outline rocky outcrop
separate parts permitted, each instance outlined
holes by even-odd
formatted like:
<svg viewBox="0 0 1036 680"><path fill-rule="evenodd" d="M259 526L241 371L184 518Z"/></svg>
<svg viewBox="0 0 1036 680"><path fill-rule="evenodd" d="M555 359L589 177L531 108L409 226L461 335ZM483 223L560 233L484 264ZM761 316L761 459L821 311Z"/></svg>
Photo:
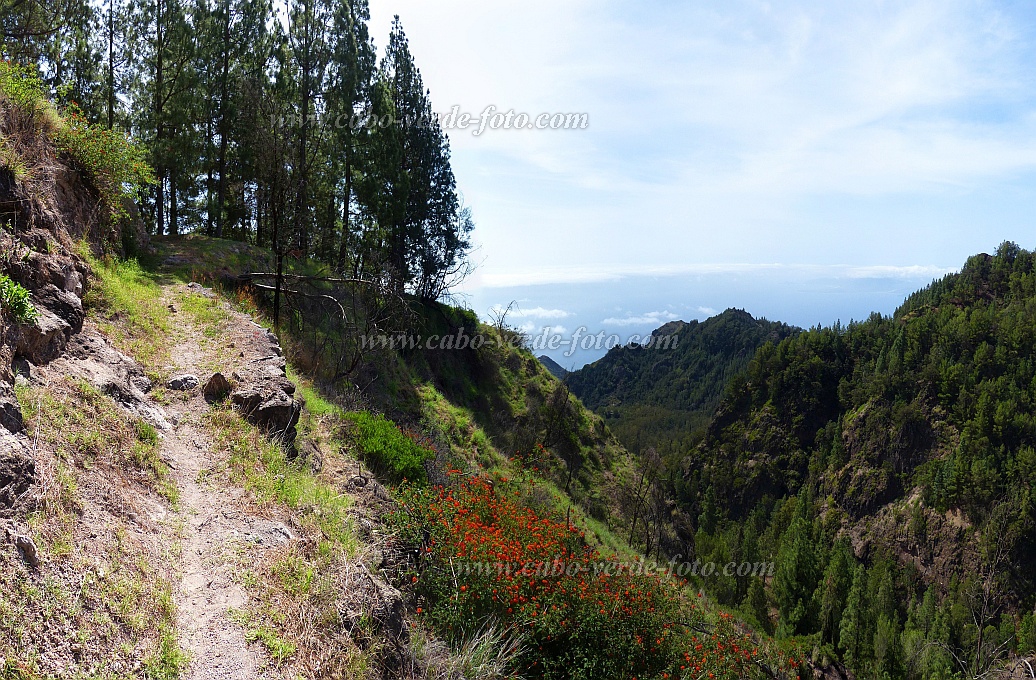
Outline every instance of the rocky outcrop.
<svg viewBox="0 0 1036 680"><path fill-rule="evenodd" d="M235 372L235 380L244 385L231 393L230 398L250 422L263 429L272 437L279 438L288 448L293 445L297 436L296 428L304 403L294 398L295 387L286 377L274 378L258 372Z"/></svg>
<svg viewBox="0 0 1036 680"><path fill-rule="evenodd" d="M250 345L260 356L234 372L232 376L237 386L230 394L230 398L250 422L267 431L270 436L278 439L293 451L297 433L296 427L305 402L295 396L296 387L286 376L286 363L277 336L256 324Z"/></svg>
<svg viewBox="0 0 1036 680"><path fill-rule="evenodd" d="M72 338L67 347L64 356L50 364L49 369L80 378L114 399L126 410L149 422L160 430L167 431L173 429L163 411L153 405L147 395L154 386L143 370L135 361L118 350L92 326L88 325L86 329Z"/></svg>
<svg viewBox="0 0 1036 680"><path fill-rule="evenodd" d="M26 498L36 481L36 470L34 458L30 454L25 436L12 434L0 427L0 517L9 517L27 505Z"/></svg>
<svg viewBox="0 0 1036 680"><path fill-rule="evenodd" d="M124 206L129 217L115 221L101 203L97 190L61 154L36 122L27 122L8 110L0 124L7 133L16 128L27 134L8 134L14 154L32 168L32 182L21 181L5 167L0 167L0 208L5 220L0 229L0 272L28 290L38 314L31 322L16 324L4 310L0 310L0 514L16 512L36 482L36 471L31 446L23 431L22 415L15 394L13 364L17 361L28 367L52 363L71 349L87 357L82 369L130 402L142 404L143 371L128 368L130 360L112 355L110 346L99 354L90 355L90 342L77 342L85 317L82 298L87 289L89 266L77 252L79 242L86 241L98 254L113 243L123 256L129 241L139 250L148 248L147 235L132 205Z"/></svg>

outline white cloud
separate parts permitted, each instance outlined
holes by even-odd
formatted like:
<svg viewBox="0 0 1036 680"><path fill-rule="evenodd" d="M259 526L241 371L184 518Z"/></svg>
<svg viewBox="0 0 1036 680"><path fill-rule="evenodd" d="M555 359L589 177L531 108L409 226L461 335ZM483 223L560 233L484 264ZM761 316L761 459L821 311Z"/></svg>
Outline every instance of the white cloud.
<svg viewBox="0 0 1036 680"><path fill-rule="evenodd" d="M699 306L697 309L698 312L708 317L714 316L718 314L717 310L710 307L704 306Z"/></svg>
<svg viewBox="0 0 1036 680"><path fill-rule="evenodd" d="M542 307L537 307L525 309L515 304L508 312L506 316L516 318L557 319L566 318L572 315L568 312L561 309L550 309ZM497 304L492 307L490 311L494 316L501 314L508 309L503 305Z"/></svg>
<svg viewBox="0 0 1036 680"><path fill-rule="evenodd" d="M612 280L640 273L663 275L689 269L682 263L736 258L754 262L848 263L865 271L872 262L911 266L916 261L957 264L968 254L995 247L1005 233L1026 234L1036 191L1036 82L1030 76L1036 51L1032 19L1022 5L950 0L761 3L754 0L706 0L694 3L563 0L371 0L372 33L383 48L392 14L399 13L436 109L481 112L487 105L524 112L588 112L587 131L491 131L477 138L468 133L451 134L455 173L478 225L474 235L486 260L465 288Z"/></svg>
<svg viewBox="0 0 1036 680"><path fill-rule="evenodd" d="M694 275L699 276L743 274L785 273L801 277L865 279L928 279L940 277L958 269L931 265L866 265L862 266L841 264L831 265L764 263L702 263L698 264L642 266L627 265L575 266L516 271L501 271L483 274L477 281L478 288L498 288L534 285L607 282L636 277L656 277ZM513 309L511 315L541 318L565 318L571 315L561 310L546 310L535 308L525 314ZM555 316L530 313L536 310L558 314ZM502 310L500 305L493 307L494 312Z"/></svg>
<svg viewBox="0 0 1036 680"><path fill-rule="evenodd" d="M610 318L604 319L601 323L607 326L634 326L659 325L667 321L677 320L679 317L671 312L667 311L658 311L654 312L650 312L637 316L628 316L624 318Z"/></svg>

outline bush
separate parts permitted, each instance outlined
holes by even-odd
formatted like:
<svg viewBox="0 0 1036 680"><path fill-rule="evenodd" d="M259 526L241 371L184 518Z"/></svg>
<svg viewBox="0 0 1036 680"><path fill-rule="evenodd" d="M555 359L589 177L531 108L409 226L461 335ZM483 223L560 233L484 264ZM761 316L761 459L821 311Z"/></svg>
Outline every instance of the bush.
<svg viewBox="0 0 1036 680"><path fill-rule="evenodd" d="M72 104L65 114L65 124L55 136L55 141L61 150L67 153L87 176L114 217L126 217L122 202L124 198L136 199L138 190L155 182L152 171L146 162L144 149L131 141L119 130L111 130L91 124L84 118L78 107Z"/></svg>
<svg viewBox="0 0 1036 680"><path fill-rule="evenodd" d="M414 436L405 434L390 420L381 415L375 415L366 412L348 413L346 417L356 425L356 436L358 445L368 462L382 472L393 476L398 481L407 480L420 484L427 482L427 474L423 462L434 459L435 453L429 447L419 444Z"/></svg>
<svg viewBox="0 0 1036 680"><path fill-rule="evenodd" d="M728 613L711 618L689 599L680 583L636 562L619 565L616 556L605 557L587 546L581 531L565 521L537 514L522 500L529 484L499 477L494 482L476 477L451 487L404 487L400 492L402 511L394 515L402 542L422 556L405 577L418 596L419 612L431 627L459 648L484 626L499 626L510 632L518 650L512 662L514 672L528 678L571 679L648 677L736 679L760 677L795 678L797 662L739 627Z"/></svg>
<svg viewBox="0 0 1036 680"><path fill-rule="evenodd" d="M101 200L115 218L125 217L123 198L135 199L138 190L154 182L153 172L145 160L145 150L131 140L121 131L108 129L88 122L74 102L60 115L47 98L43 83L36 69L0 61L0 96L24 116L33 126L49 135L59 150L64 153L92 184L99 194ZM0 163L7 167L20 179L29 173L19 157L19 149L0 143Z"/></svg>
<svg viewBox="0 0 1036 680"><path fill-rule="evenodd" d="M29 323L38 317L39 313L31 302L28 290L5 275L0 274L0 308L6 314L12 316L17 323Z"/></svg>

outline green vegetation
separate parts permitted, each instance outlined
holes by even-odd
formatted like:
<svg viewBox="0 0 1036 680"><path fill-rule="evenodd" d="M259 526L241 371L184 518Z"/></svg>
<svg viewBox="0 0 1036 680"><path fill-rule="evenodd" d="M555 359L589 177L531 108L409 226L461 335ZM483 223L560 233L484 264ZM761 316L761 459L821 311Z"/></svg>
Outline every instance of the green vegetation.
<svg viewBox="0 0 1036 680"><path fill-rule="evenodd" d="M290 461L282 447L267 438L247 421L226 402L213 407L204 416L204 422L213 436L216 446L227 454L226 470L231 480L241 484L252 493L260 504L279 502L293 510L307 512L306 521L313 523L337 550L354 551L357 545L349 512L352 501L332 485L321 480L304 467L304 461Z"/></svg>
<svg viewBox="0 0 1036 680"><path fill-rule="evenodd" d="M1036 255L1007 242L992 256L972 256L959 274L950 275L908 298L891 318L878 315L846 327L817 328L759 349L742 376L733 378L702 443L683 461L684 476L673 491L695 521L697 554L708 557L749 552L777 555L778 570L764 596L736 587L716 589L721 601L739 605L782 635L808 639L821 657L840 658L863 677L975 677L1010 664L1010 655L1032 651L1025 618L1036 603L1036 591L1026 566L1034 559L1036 501L1030 472L1036 465L1036 365L1031 360L1036 344ZM864 551L849 549L845 526L865 538ZM775 606L777 618L771 621L766 607Z"/></svg>
<svg viewBox="0 0 1036 680"><path fill-rule="evenodd" d="M0 274L0 310L11 316L16 323L30 323L38 317L39 313L31 302L29 291L22 286L11 280L8 276Z"/></svg>
<svg viewBox="0 0 1036 680"><path fill-rule="evenodd" d="M47 97L46 87L36 68L0 61L0 107L6 102L15 108L24 126L37 127L47 133L57 150L67 155L97 191L102 202L116 218L126 216L123 198L137 198L139 190L154 182L150 167L145 162L143 149L128 139L121 131L109 129L89 123L76 103L71 103L63 115L59 114ZM21 156L29 151L17 147L30 141L18 138L5 139L3 143L4 152L0 159L19 181L26 181L35 170L34 164Z"/></svg>
<svg viewBox="0 0 1036 680"><path fill-rule="evenodd" d="M168 315L162 300L162 292L154 274L144 269L137 260L98 259L91 256L85 245L79 252L90 265L95 277L84 299L84 304L96 318L99 329L109 337L119 350L134 358L151 373L157 372L167 364L171 330L169 326Z"/></svg>
<svg viewBox="0 0 1036 680"><path fill-rule="evenodd" d="M89 122L77 105L72 105L65 113L63 119L65 124L59 129L55 139L58 148L69 155L100 195L102 203L117 217L128 217L123 202L123 198L136 200L144 196L143 190L155 182L153 173L145 158L145 150L129 140L121 131L107 129Z"/></svg>
<svg viewBox="0 0 1036 680"><path fill-rule="evenodd" d="M418 435L401 431L394 423L383 416L362 412L347 414L347 419L354 423L356 429L355 438L358 446L368 462L375 468L399 481L408 480L419 483L427 481L427 474L424 467L425 462L434 459L436 453L419 441Z"/></svg>
<svg viewBox="0 0 1036 680"><path fill-rule="evenodd" d="M617 555L604 556L586 546L582 532L563 518L545 517L529 507L537 482L532 478L509 479L499 476L492 480L476 478L446 487L406 487L401 490L402 511L396 517L396 526L404 545L418 547L420 558L411 562L411 580L424 620L459 648L481 636L485 626L504 631L499 642L509 657L504 663L521 676L560 680L633 677L688 678L783 678L794 674L798 661L737 628L727 614L708 614L676 581L645 570L642 562L620 563Z"/></svg>
<svg viewBox="0 0 1036 680"><path fill-rule="evenodd" d="M294 260L312 257L341 274L429 300L439 299L466 273L472 220L458 193L450 159L450 148L398 18L378 51L368 29L370 14L367 0L314 0L279 17L276 4L234 0L212 5L172 4L144 11L80 2L50 4L32 0L4 4L4 31L0 39L0 56L8 60L0 71L0 87L8 80L13 99L52 118L51 136L114 211L121 210L123 196L136 195L145 219L159 236L194 231L251 242ZM7 162L21 177L35 172L31 163L20 164ZM42 100L52 95L64 117ZM18 155L16 149L5 149L0 159ZM122 130L134 131L134 143L127 142Z"/></svg>
<svg viewBox="0 0 1036 680"><path fill-rule="evenodd" d="M60 462L73 466L111 465L141 473L146 484L172 503L178 499L178 490L171 478L169 468L160 458L158 433L152 425L138 418L128 418L115 401L84 381L69 380L57 385L19 388L18 395L27 425L38 429L38 441L53 448L58 454Z"/></svg>
<svg viewBox="0 0 1036 680"><path fill-rule="evenodd" d="M0 551L0 657L6 659L0 677L25 678L49 677L53 661L42 658L40 652L51 648L53 639L66 639L75 651L76 668L57 669L69 677L84 676L107 678L125 677L135 663L142 662L151 678L176 678L186 669L186 659L177 642L173 589L167 574L154 565L154 557L128 530L122 513L90 527L81 520L85 510L104 513L109 504L127 508L128 494L138 499L142 491L154 490L174 504L178 495L166 465L158 457L158 434L151 425L129 416L111 399L84 382L68 379L52 379L48 385L19 386L17 391L27 425L32 433L38 469L45 476L39 488L37 509L24 519L46 567L32 570L11 550ZM104 498L100 507L96 495L102 487Z"/></svg>
<svg viewBox="0 0 1036 680"><path fill-rule="evenodd" d="M572 391L585 405L604 416L609 427L626 447L635 452L653 448L663 456L681 455L699 440L730 379L743 371L758 348L767 342L777 342L799 331L785 324L756 319L742 310L730 309L703 322L671 322L653 332L650 346L634 345L615 347L603 358L569 374L565 379Z"/></svg>

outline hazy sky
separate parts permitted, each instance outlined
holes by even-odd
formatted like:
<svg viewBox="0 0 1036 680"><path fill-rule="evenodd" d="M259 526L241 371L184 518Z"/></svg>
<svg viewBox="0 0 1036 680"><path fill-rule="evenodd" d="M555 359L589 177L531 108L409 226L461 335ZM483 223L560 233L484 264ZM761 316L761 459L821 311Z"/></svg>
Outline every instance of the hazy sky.
<svg viewBox="0 0 1036 680"><path fill-rule="evenodd" d="M523 308L554 315L521 317L530 326L554 323L625 330L655 326L672 316L701 318L728 305L806 326L859 316L872 309L890 314L904 294L1006 239L1036 248L1031 219L1036 200L1036 12L1031 4L981 1L810 3L534 0L371 0L372 33L383 48L393 14L399 14L436 109L444 112L455 106L478 117L489 106L524 113L587 113L587 130L488 130L480 136L457 130L450 132L457 183L475 216L478 272L463 286L476 312L517 298ZM823 305L817 301L817 285L826 291Z"/></svg>

